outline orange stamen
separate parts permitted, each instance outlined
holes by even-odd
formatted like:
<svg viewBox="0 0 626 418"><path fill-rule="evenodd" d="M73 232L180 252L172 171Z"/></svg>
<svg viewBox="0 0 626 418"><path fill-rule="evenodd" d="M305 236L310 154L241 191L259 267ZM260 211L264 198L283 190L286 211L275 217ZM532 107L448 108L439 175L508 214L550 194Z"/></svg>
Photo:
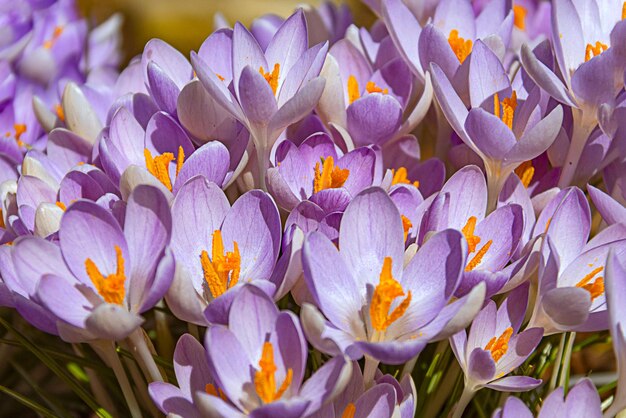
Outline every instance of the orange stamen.
<svg viewBox="0 0 626 418"><path fill-rule="evenodd" d="M476 250L476 246L480 243L481 239L479 236L474 235L474 232L477 220L476 216L471 216L468 220L466 224L461 231L466 239L468 243L468 253L472 253Z"/></svg>
<svg viewBox="0 0 626 418"><path fill-rule="evenodd" d="M383 89L376 85L376 83L372 81L368 81L366 85L366 91L371 94L373 93L377 93L388 94L388 88Z"/></svg>
<svg viewBox="0 0 626 418"><path fill-rule="evenodd" d="M402 224L404 232L404 241L406 241L408 236L409 231L412 227L412 222L406 216L402 215L401 216Z"/></svg>
<svg viewBox="0 0 626 418"><path fill-rule="evenodd" d="M293 376L293 370L289 368L284 380L278 390L276 388L275 374L278 369L274 361L274 351L271 342L265 342L263 346L262 356L259 362L260 369L255 372L254 379L254 383L257 394L264 404L270 403L280 399L291 383Z"/></svg>
<svg viewBox="0 0 626 418"><path fill-rule="evenodd" d="M56 26L54 30L51 38L43 43L43 47L46 49L51 49L62 34L64 29L62 26Z"/></svg>
<svg viewBox="0 0 626 418"><path fill-rule="evenodd" d="M356 411L356 407L354 403L349 403L345 408L342 414L341 418L354 418Z"/></svg>
<svg viewBox="0 0 626 418"><path fill-rule="evenodd" d="M411 184L410 180L408 178L407 174L407 169L404 167L400 167L396 170L397 169L392 169L392 186L398 184ZM419 188L419 181L414 181L412 184L417 188Z"/></svg>
<svg viewBox="0 0 626 418"><path fill-rule="evenodd" d="M535 170L532 164L532 161L528 160L519 165L514 171L520 179L525 188L528 188L534 176Z"/></svg>
<svg viewBox="0 0 626 418"><path fill-rule="evenodd" d="M66 209L66 205L62 202L58 201L55 203L57 207L58 207L63 211L67 210Z"/></svg>
<svg viewBox="0 0 626 418"><path fill-rule="evenodd" d="M466 272L472 271L474 269L479 265L482 260L484 256L488 251L493 241L489 240L483 247L482 246L475 255L470 261L467 265L465 269Z"/></svg>
<svg viewBox="0 0 626 418"><path fill-rule="evenodd" d="M63 108L60 104L56 104L54 107L54 108L56 114L59 119L60 120L64 122L65 121L65 117Z"/></svg>
<svg viewBox="0 0 626 418"><path fill-rule="evenodd" d="M358 82L355 76L354 75L350 75L348 79L347 85L349 101L349 104L351 104L356 100L360 98L360 92Z"/></svg>
<svg viewBox="0 0 626 418"><path fill-rule="evenodd" d="M525 21L527 13L527 12L526 8L520 5L515 5L513 6L514 18L514 26L521 30L525 30L526 26L526 22Z"/></svg>
<svg viewBox="0 0 626 418"><path fill-rule="evenodd" d="M508 327L498 338L494 337L489 341L485 348L485 350L491 351L491 355L494 361L498 362L501 358L508 350L508 344L511 337L513 333L513 327Z"/></svg>
<svg viewBox="0 0 626 418"><path fill-rule="evenodd" d="M221 389L217 389L213 384L206 384L205 387L205 392L210 395L217 397L220 397L222 400L227 401L227 399L224 393Z"/></svg>
<svg viewBox="0 0 626 418"><path fill-rule="evenodd" d="M116 272L104 277L94 262L89 258L86 259L85 266L87 274L95 286L97 291L107 303L122 305L125 295L125 290L124 286L126 278L124 271L124 260L121 248L115 244L114 248L116 253L117 264L117 268Z"/></svg>
<svg viewBox="0 0 626 418"><path fill-rule="evenodd" d="M374 290L370 306L370 317L373 329L377 331L385 331L389 326L403 315L408 308L411 301L411 291L408 292L406 297L390 314L389 311L394 300L405 295L401 285L393 278L391 270L392 268L392 261L391 257L385 257L380 277L380 281Z"/></svg>
<svg viewBox="0 0 626 418"><path fill-rule="evenodd" d="M272 72L265 72L263 67L261 66L259 69L260 74L264 77L270 86L275 96L277 91L280 72L280 64L276 63L273 68Z"/></svg>
<svg viewBox="0 0 626 418"><path fill-rule="evenodd" d="M494 93L494 115L499 118L511 129L513 125L514 113L517 106L517 97L516 92L514 89L510 98L506 98L500 103L498 93ZM502 113L500 110L500 104L502 107Z"/></svg>
<svg viewBox="0 0 626 418"><path fill-rule="evenodd" d="M241 264L241 259L237 242L233 242L233 252L225 252L221 232L220 230L215 230L213 234L211 259L209 259L207 251L203 250L201 253L200 258L205 280L213 298L219 297L229 289L235 286L239 279Z"/></svg>
<svg viewBox="0 0 626 418"><path fill-rule="evenodd" d="M459 31L455 29L450 31L448 41L450 46L453 51L458 59L460 63L463 63L467 57L471 53L473 44L472 40L466 40L463 38L459 37Z"/></svg>
<svg viewBox="0 0 626 418"><path fill-rule="evenodd" d="M175 160L174 154L169 152L164 153L159 156L153 157L149 149L145 148L144 153L145 161L147 170L161 182L166 187L171 191L172 189L172 185L169 172L169 163ZM183 149L179 145L178 154L176 160L176 175L177 177L185 158Z"/></svg>
<svg viewBox="0 0 626 418"><path fill-rule="evenodd" d="M185 156L182 146L179 146L177 155L176 164L176 169L175 174L177 178L182 167L184 162Z"/></svg>
<svg viewBox="0 0 626 418"><path fill-rule="evenodd" d="M4 218L1 207L0 209L0 228L6 229L6 225L4 221Z"/></svg>
<svg viewBox="0 0 626 418"><path fill-rule="evenodd" d="M21 137L27 130L27 126L24 124L14 124L15 135L15 139L17 143L20 147L25 145L23 141L21 141Z"/></svg>
<svg viewBox="0 0 626 418"><path fill-rule="evenodd" d="M596 298L604 293L604 284L603 277L598 277L592 284L591 281L595 275L603 271L604 267L601 266L593 270L577 283L576 287L582 288L586 290L590 293L592 302Z"/></svg>
<svg viewBox="0 0 626 418"><path fill-rule="evenodd" d="M334 166L334 160L332 156L330 156L322 160L322 169L320 173L320 162L316 163L314 170L314 194L325 189L342 187L348 178L349 174L349 169L344 169Z"/></svg>
<svg viewBox="0 0 626 418"><path fill-rule="evenodd" d="M626 19L626 1L625 1L622 6L622 10L621 17L622 20Z"/></svg>
<svg viewBox="0 0 626 418"><path fill-rule="evenodd" d="M594 44L596 45L588 44L586 45L585 56L585 62L589 61L592 58L600 54L608 49L607 45L598 41Z"/></svg>

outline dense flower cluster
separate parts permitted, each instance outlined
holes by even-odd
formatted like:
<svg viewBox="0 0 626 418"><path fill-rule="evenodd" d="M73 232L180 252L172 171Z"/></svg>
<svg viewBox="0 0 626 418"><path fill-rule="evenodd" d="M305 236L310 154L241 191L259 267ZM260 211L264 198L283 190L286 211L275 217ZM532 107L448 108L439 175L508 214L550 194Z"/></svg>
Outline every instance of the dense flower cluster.
<svg viewBox="0 0 626 418"><path fill-rule="evenodd" d="M187 417L384 417L441 416L447 396L456 396L452 415L459 418L478 390L542 393L534 397L503 399L494 417L557 416L612 417L626 406L626 91L626 3L621 0L364 0L378 19L369 29L355 26L347 6L303 7L287 18L261 16L248 27L216 18L219 27L189 57L156 38L119 73L119 16L90 30L70 0L30 0L3 6L0 52L0 305L14 308L30 325L70 343L88 343L114 370L134 418L142 414L114 350L116 341L130 346L147 377L149 396L161 412ZM601 332L610 329L619 370L614 400L603 403L591 379L569 386L569 362L575 332ZM156 306L188 324L193 333L181 336L172 357L177 383L168 383L151 355L151 341L145 334L146 314ZM547 337L562 334L551 383L536 373ZM435 368L446 375L442 381L431 379Z"/></svg>

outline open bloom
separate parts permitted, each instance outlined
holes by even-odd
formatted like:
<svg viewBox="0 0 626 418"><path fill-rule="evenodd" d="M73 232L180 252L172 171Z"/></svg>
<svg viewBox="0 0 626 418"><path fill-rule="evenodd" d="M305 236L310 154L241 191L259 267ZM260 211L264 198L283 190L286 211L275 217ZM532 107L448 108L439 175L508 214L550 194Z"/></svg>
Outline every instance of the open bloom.
<svg viewBox="0 0 626 418"><path fill-rule="evenodd" d="M257 417L279 416L288 418L305 417L318 410L325 402L329 401L341 391L350 377L352 364L341 356L329 360L307 380L303 382L307 359L307 345L297 317L290 311L279 311L275 304L264 292L253 286L247 285L235 297L228 319L228 326L214 325L208 328L205 339L205 345L211 373L215 380L217 391L195 392L195 404L204 416L242 417L246 416Z"/></svg>
<svg viewBox="0 0 626 418"><path fill-rule="evenodd" d="M269 162L269 153L274 143L282 131L289 125L305 117L316 106L324 87L324 80L318 76L321 70L327 49L327 44L315 46L309 49L306 24L303 12L299 10L284 22L273 37L265 51L262 50L257 41L241 23L236 23L233 32L231 58L232 80L226 78L212 62L208 62L196 53L192 53L191 60L195 71L199 79L213 98L250 130L257 153L260 185L264 188L265 172ZM228 86L232 81L232 91ZM225 50L225 56L231 55Z"/></svg>
<svg viewBox="0 0 626 418"><path fill-rule="evenodd" d="M465 330L461 331L453 336L450 341L454 354L465 374L465 392L473 393L483 387L506 392L514 392L530 390L540 385L542 381L526 376L506 376L520 366L534 350L543 336L543 330L539 328L528 328L520 333L528 301L528 285L522 285L512 292L498 309L494 301L489 301L473 321L468 335Z"/></svg>
<svg viewBox="0 0 626 418"><path fill-rule="evenodd" d="M69 341L82 341L96 339L120 340L126 337L144 321L139 315L154 306L163 296L170 284L174 273L173 257L168 247L171 231L171 216L167 200L156 188L141 185L130 197L126 209L123 229L110 211L96 203L82 200L71 205L63 216L59 233L59 245L34 237L26 237L16 240L13 253L16 270L23 280L32 284L30 297L41 303L57 320L61 337ZM39 259L40 263L33 263L32 259Z"/></svg>
<svg viewBox="0 0 626 418"><path fill-rule="evenodd" d="M277 260L281 241L281 226L278 210L273 200L267 193L257 190L244 193L231 207L224 193L218 186L201 176L196 176L183 185L172 203L173 224L172 239L172 251L177 261L175 278L167 294L166 299L171 310L180 319L202 325L216 321L223 324L233 297L242 284L250 282L265 289L272 296L278 286L270 281ZM208 319L202 313L208 305Z"/></svg>
<svg viewBox="0 0 626 418"><path fill-rule="evenodd" d="M545 151L555 139L561 127L563 112L560 106L543 116L536 100L518 100L517 94L512 88L507 74L497 56L482 42L478 40L473 48L468 71L468 78L470 106L469 112L461 97L460 92L452 85L451 80L437 64L431 64L434 90L439 104L449 123L465 144L481 157L485 166L489 189L489 211L495 208L497 197L509 175L521 164L536 157Z"/></svg>
<svg viewBox="0 0 626 418"><path fill-rule="evenodd" d="M309 234L303 247L303 264L306 283L317 306L305 305L302 311L303 325L312 344L321 351L333 354L344 353L354 360L366 355L381 362L396 364L402 363L417 355L428 342L448 337L451 329L457 330L466 326L482 304L484 296L484 286L479 286L463 298L449 304L460 280L465 261L466 247L460 232L451 230L442 231L425 243L409 261L405 261L404 228L398 209L382 189L374 187L364 190L349 204L341 221L338 250L326 236L319 232Z"/></svg>

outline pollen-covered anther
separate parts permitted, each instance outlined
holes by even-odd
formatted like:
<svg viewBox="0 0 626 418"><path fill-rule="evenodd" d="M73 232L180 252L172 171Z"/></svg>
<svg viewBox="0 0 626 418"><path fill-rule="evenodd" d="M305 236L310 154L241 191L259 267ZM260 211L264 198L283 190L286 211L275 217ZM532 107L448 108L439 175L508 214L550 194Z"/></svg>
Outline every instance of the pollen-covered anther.
<svg viewBox="0 0 626 418"><path fill-rule="evenodd" d="M56 104L54 107L55 114L56 114L59 120L64 122L65 121L65 117L63 108L60 104Z"/></svg>
<svg viewBox="0 0 626 418"><path fill-rule="evenodd" d="M593 278L599 273L603 271L604 267L601 266L594 269L576 284L576 287L582 288L590 293L591 299L593 301L604 293L604 282L602 276L598 277L595 281L592 282Z"/></svg>
<svg viewBox="0 0 626 418"><path fill-rule="evenodd" d="M492 240L489 240L484 246L480 248L469 262L466 267L465 270L467 272L474 270L481 262L484 256L488 251L493 242Z"/></svg>
<svg viewBox="0 0 626 418"><path fill-rule="evenodd" d="M14 131L14 137L16 142L19 147L25 146L25 143L20 139L23 134L27 131L27 125L17 123L13 125ZM10 137L10 132L9 135Z"/></svg>
<svg viewBox="0 0 626 418"><path fill-rule="evenodd" d="M184 162L185 155L182 146L179 146L176 159L173 153L169 152L164 153L155 157L153 157L149 149L145 148L144 153L145 161L147 170L163 184L168 190L172 191L172 185L169 170L169 164L174 161L176 161L176 176L177 176Z"/></svg>
<svg viewBox="0 0 626 418"><path fill-rule="evenodd" d="M280 64L276 63L273 68L272 72L266 72L262 66L259 69L259 73L263 76L270 86L275 96L276 95L280 73Z"/></svg>
<svg viewBox="0 0 626 418"><path fill-rule="evenodd" d="M314 169L314 194L322 190L342 187L349 177L349 169L342 169L334 165L334 160L332 156L329 156L322 160L322 166L320 171L320 162L317 162Z"/></svg>
<svg viewBox="0 0 626 418"><path fill-rule="evenodd" d="M205 387L205 392L210 395L221 398L223 400L227 402L228 401L224 393L220 388L216 388L215 385L211 384L206 384Z"/></svg>
<svg viewBox="0 0 626 418"><path fill-rule="evenodd" d="M586 45L585 56L585 62L589 61L591 59L596 56L600 55L600 54L608 49L608 45L605 44L601 42L597 41L595 45L589 44Z"/></svg>
<svg viewBox="0 0 626 418"><path fill-rule="evenodd" d="M419 181L415 181L411 183L411 182L408 178L408 173L406 167L400 167L397 169L392 169L392 186L398 184L413 184L417 189L419 186Z"/></svg>
<svg viewBox="0 0 626 418"><path fill-rule="evenodd" d="M370 306L370 317L372 326L375 331L384 332L389 326L403 315L408 308L411 301L411 291L407 292L406 297L391 313L389 311L395 299L404 296L405 294L400 283L393 278L392 273L392 259L387 256L384 260L379 283L374 290Z"/></svg>
<svg viewBox="0 0 626 418"><path fill-rule="evenodd" d="M472 50L473 44L472 40L466 40L459 36L459 31L456 29L451 30L449 35L448 42L451 48L455 54L460 63L463 63Z"/></svg>
<svg viewBox="0 0 626 418"><path fill-rule="evenodd" d="M353 102L361 97L361 93L358 81L354 75L350 75L347 82L348 98L349 104L352 104ZM367 81L365 89L367 93L371 94L375 93L388 94L388 88L382 88L377 85L374 81Z"/></svg>
<svg viewBox="0 0 626 418"><path fill-rule="evenodd" d="M6 227L4 220L3 212L1 208L0 209L0 228L1 228L5 229Z"/></svg>
<svg viewBox="0 0 626 418"><path fill-rule="evenodd" d="M265 342L263 346L262 356L259 362L259 370L256 371L254 377L254 383L257 394L263 403L267 404L275 401L281 398L292 382L293 374L293 370L289 367L283 382L277 390L275 373L278 370L274 360L274 350L271 342Z"/></svg>
<svg viewBox="0 0 626 418"><path fill-rule="evenodd" d="M525 188L528 188L534 176L535 170L532 164L532 161L528 160L521 164L514 170L516 174L520 179Z"/></svg>
<svg viewBox="0 0 626 418"><path fill-rule="evenodd" d="M481 239L479 236L474 235L474 232L477 220L476 216L471 216L461 231L468 243L468 252L472 253L476 250L476 246L480 243Z"/></svg>
<svg viewBox="0 0 626 418"><path fill-rule="evenodd" d="M520 5L513 5L514 21L514 26L523 31L526 27L526 17L528 12L527 12L526 8Z"/></svg>
<svg viewBox="0 0 626 418"><path fill-rule="evenodd" d="M63 211L65 211L67 209L66 205L62 202L60 201L58 201L54 204L58 207Z"/></svg>
<svg viewBox="0 0 626 418"><path fill-rule="evenodd" d="M504 331L499 337L493 337L488 343L485 348L485 350L490 351L492 357L495 362L497 362L505 355L508 350L508 344L513 333L513 328L508 326Z"/></svg>
<svg viewBox="0 0 626 418"><path fill-rule="evenodd" d="M626 1L624 1L622 7L621 18L622 20L626 19Z"/></svg>
<svg viewBox="0 0 626 418"><path fill-rule="evenodd" d="M108 303L122 305L125 297L125 289L124 285L126 279L124 269L124 260L121 248L115 244L116 261L117 267L116 272L105 277L100 271L92 259L87 258L85 262L86 273L91 280L100 296Z"/></svg>
<svg viewBox="0 0 626 418"><path fill-rule="evenodd" d="M57 41L62 34L64 30L63 26L56 26L50 39L46 40L43 44L44 49L51 49Z"/></svg>
<svg viewBox="0 0 626 418"><path fill-rule="evenodd" d="M498 93L494 93L494 115L499 118L512 130L514 117L515 110L517 106L517 97L516 92L514 89L510 98L506 98L500 103Z"/></svg>
<svg viewBox="0 0 626 418"><path fill-rule="evenodd" d="M235 286L239 279L241 264L241 258L237 242L233 241L233 252L225 252L221 232L220 230L215 230L212 238L212 252L210 260L206 249L201 252L200 259L205 281L213 298L219 297L229 289Z"/></svg>
<svg viewBox="0 0 626 418"><path fill-rule="evenodd" d="M356 411L356 407L354 403L348 403L345 408L342 414L341 418L354 418Z"/></svg>
<svg viewBox="0 0 626 418"><path fill-rule="evenodd" d="M402 224L404 233L404 241L406 241L408 236L408 234L413 225L409 218L403 215L401 215Z"/></svg>

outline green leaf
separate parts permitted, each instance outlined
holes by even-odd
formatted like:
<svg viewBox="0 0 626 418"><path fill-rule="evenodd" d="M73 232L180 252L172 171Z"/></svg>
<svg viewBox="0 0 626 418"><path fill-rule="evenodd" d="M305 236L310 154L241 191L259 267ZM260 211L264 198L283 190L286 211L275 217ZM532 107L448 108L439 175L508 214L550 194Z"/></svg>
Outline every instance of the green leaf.
<svg viewBox="0 0 626 418"><path fill-rule="evenodd" d="M6 394L30 409L47 418L57 418L58 416L52 411L28 398L19 393L12 390L3 386L0 386L0 391Z"/></svg>

